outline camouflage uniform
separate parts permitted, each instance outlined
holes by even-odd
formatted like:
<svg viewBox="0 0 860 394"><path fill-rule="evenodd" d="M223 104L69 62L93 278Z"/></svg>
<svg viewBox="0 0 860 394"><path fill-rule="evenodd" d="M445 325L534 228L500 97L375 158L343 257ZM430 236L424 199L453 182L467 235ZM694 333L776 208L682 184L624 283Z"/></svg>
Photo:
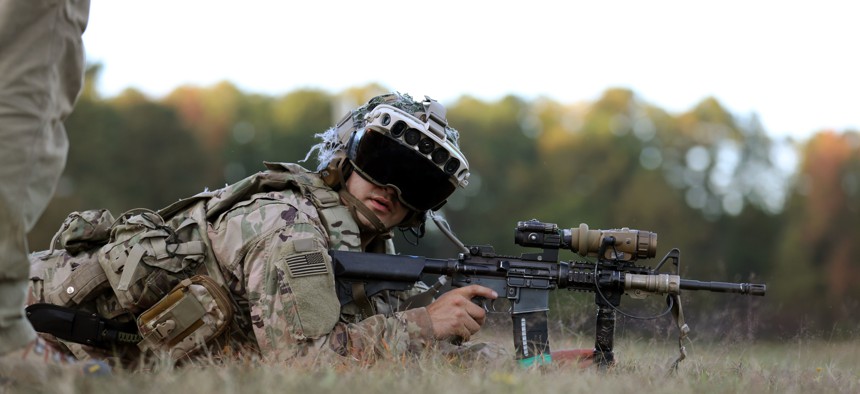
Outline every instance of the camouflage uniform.
<svg viewBox="0 0 860 394"><path fill-rule="evenodd" d="M167 223L179 223L188 212L203 203L205 207L204 241L215 264L201 263L190 265L187 270L196 273L204 272L222 282L229 290L238 310L231 337L235 346L252 349L270 360L292 360L303 357L340 356L366 360L418 351L435 342L431 321L425 307L398 311L400 301L426 288L420 282L414 291L394 294L383 292L371 300L378 315L363 316L359 307L353 304L341 305L336 296L329 249L361 251L359 227L336 193L324 184L319 175L292 164L267 164L269 169L230 186L182 200L160 211ZM93 311L107 318L122 318L130 309L120 307L114 292L104 284L107 279L89 280L104 275L95 261L110 253L113 243L81 252L65 250L47 251L32 255L33 299ZM86 286L103 292L98 296L66 292L68 278L76 272L84 272ZM113 218L99 211L78 231L72 231L70 239L91 238L92 230ZM391 240L383 236L371 242L364 251L393 252ZM80 357L103 355L93 349L69 344L70 350ZM133 250L131 243L144 243L138 237L120 246ZM160 287L158 283L147 280L147 287Z"/></svg>
<svg viewBox="0 0 860 394"><path fill-rule="evenodd" d="M294 189L257 193L221 214L212 224L209 234L214 250L232 293L247 306L257 345L264 356L285 359L332 351L336 354L364 359L392 353L419 350L433 341L433 332L429 316L424 307L397 312L397 303L404 295L382 294L373 300L379 314L364 319L357 306L350 304L341 309L336 296L328 249L361 251L358 225L351 216L341 215L335 223L328 223L313 200L327 188L321 188L309 197ZM320 186L318 175L294 166L287 166L306 184ZM390 242L376 239L367 249L377 252L391 251ZM208 205L218 204L218 192ZM303 275L301 265L307 266Z"/></svg>

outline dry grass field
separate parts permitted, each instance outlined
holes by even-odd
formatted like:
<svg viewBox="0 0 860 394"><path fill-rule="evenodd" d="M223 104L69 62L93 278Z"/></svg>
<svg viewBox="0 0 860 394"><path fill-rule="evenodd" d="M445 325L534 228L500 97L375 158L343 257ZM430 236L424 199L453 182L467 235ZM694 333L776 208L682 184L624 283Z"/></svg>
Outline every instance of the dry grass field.
<svg viewBox="0 0 860 394"><path fill-rule="evenodd" d="M513 362L473 365L452 364L441 357L429 356L406 361L383 361L371 366L319 366L313 367L258 363L201 364L183 367L159 366L148 372L118 370L110 377L55 376L40 386L15 388L10 392L79 393L151 393L155 394L176 393L255 393L259 392L300 393L462 393L771 393L858 393L860 389L860 341L792 340L778 343L766 342L687 344L688 357L673 374L668 367L677 354L677 345L671 341L620 339L617 344L619 363L608 371L557 365L522 369ZM570 343L560 343L556 348L587 346L575 341Z"/></svg>

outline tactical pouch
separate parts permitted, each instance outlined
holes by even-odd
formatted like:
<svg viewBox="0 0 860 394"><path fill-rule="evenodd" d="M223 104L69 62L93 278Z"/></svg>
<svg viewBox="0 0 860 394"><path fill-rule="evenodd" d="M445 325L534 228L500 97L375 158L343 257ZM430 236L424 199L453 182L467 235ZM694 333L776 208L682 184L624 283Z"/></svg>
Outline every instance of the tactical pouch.
<svg viewBox="0 0 860 394"><path fill-rule="evenodd" d="M73 212L67 216L58 232L54 236L51 243L52 248L65 249L70 255L75 255L83 251L103 245L108 242L111 226L115 219L107 209L96 209L79 212Z"/></svg>
<svg viewBox="0 0 860 394"><path fill-rule="evenodd" d="M206 275L198 275L188 279L184 279L165 297L140 315L137 320L139 332L144 338L137 346L144 352L167 353L172 360L178 360L201 349L225 332L233 318L234 310L227 290Z"/></svg>
<svg viewBox="0 0 860 394"><path fill-rule="evenodd" d="M63 281L53 285L45 295L45 300L55 305L68 306L73 306L81 304L99 295L105 290L110 288L107 278L103 270L94 256L87 259L83 258L75 259L78 264L65 278ZM66 257L61 254L60 257Z"/></svg>
<svg viewBox="0 0 860 394"><path fill-rule="evenodd" d="M163 298L180 281L192 276L205 257L206 249L199 226L193 219L179 216L166 223L158 213L148 210L139 209L123 213L111 229L110 242L102 248L99 254L99 262L122 308L134 314L138 314Z"/></svg>

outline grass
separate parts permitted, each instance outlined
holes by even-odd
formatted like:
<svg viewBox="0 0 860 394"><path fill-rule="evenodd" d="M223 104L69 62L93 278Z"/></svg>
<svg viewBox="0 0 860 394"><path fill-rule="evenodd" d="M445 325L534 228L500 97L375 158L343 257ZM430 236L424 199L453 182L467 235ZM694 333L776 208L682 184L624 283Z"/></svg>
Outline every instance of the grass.
<svg viewBox="0 0 860 394"><path fill-rule="evenodd" d="M402 362L382 361L370 366L304 366L260 363L252 364L231 363L216 365L206 363L178 368L167 365L157 366L152 372L116 371L113 376L92 378L70 375L56 376L39 387L20 388L12 392L91 393L145 393L162 394L283 392L298 393L459 393L589 393L600 392L623 393L734 393L740 392L765 393L860 393L860 341L833 342L821 340L800 340L778 343L763 342L687 344L688 357L674 374L667 368L677 355L677 347L668 341L621 339L617 340L618 365L607 371L555 365L539 368L520 368L513 361L494 364L460 365L432 355ZM578 339L554 347L584 347Z"/></svg>

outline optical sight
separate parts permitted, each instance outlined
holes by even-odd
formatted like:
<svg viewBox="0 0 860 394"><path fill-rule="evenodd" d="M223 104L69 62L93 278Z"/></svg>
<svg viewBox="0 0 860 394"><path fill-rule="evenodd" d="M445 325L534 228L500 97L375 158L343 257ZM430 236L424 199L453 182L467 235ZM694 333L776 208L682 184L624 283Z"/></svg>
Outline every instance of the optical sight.
<svg viewBox="0 0 860 394"><path fill-rule="evenodd" d="M607 259L633 262L640 258L652 258L656 256L657 234L653 232L626 228L605 230L596 229L591 231L586 223L580 224L578 228L561 229L555 224L541 222L533 218L532 220L518 222L515 232L515 244L527 247L537 247L547 249L568 249L583 256L600 257ZM605 244L604 255L598 256Z"/></svg>

